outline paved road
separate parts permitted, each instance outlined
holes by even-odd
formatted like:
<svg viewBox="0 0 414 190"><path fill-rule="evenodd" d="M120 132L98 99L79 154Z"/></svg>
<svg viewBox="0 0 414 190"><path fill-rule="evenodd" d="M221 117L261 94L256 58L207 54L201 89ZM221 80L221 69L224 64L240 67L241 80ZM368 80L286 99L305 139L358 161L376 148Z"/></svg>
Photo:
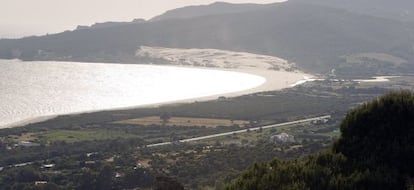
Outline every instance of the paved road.
<svg viewBox="0 0 414 190"><path fill-rule="evenodd" d="M187 142L198 141L213 138L225 136L229 136L235 134L245 133L251 131L256 131L262 129L266 129L278 127L303 123L314 121L318 120L327 119L331 117L330 115L324 115L326 116L322 116L311 118L299 120L288 122L277 124L268 125L264 126L246 129L228 132L211 135L204 136L186 139L179 140L178 143ZM169 145L173 143L174 142L165 142L163 143L159 143L147 145L146 147L155 147Z"/></svg>

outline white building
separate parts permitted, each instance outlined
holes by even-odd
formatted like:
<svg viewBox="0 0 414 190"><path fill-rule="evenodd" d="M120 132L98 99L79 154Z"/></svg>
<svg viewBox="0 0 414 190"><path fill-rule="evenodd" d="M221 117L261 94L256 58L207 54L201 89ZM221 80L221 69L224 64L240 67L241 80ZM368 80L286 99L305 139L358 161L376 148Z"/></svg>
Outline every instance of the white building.
<svg viewBox="0 0 414 190"><path fill-rule="evenodd" d="M17 146L26 147L30 147L39 146L39 144L30 142L28 141L21 141L19 142L18 142Z"/></svg>
<svg viewBox="0 0 414 190"><path fill-rule="evenodd" d="M292 143L295 142L294 136L292 135L290 135L286 133L280 133L282 134L271 136L270 138L270 142L280 144L288 143Z"/></svg>

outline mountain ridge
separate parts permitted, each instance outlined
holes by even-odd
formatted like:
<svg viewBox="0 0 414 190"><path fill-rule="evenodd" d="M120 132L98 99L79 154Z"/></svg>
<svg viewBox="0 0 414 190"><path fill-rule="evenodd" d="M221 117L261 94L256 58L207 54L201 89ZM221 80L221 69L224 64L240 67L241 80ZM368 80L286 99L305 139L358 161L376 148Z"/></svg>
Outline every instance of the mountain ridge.
<svg viewBox="0 0 414 190"><path fill-rule="evenodd" d="M295 2L303 2L315 4L330 7L342 9L357 13L362 14L378 17L391 19L406 22L414 22L414 1L406 0L398 0L394 1L384 0L349 0L345 1L341 0L289 0Z"/></svg>
<svg viewBox="0 0 414 190"><path fill-rule="evenodd" d="M223 14L236 13L252 11L258 10L264 8L268 6L274 6L279 3L265 4L254 4L252 3L236 4L224 2L216 2L211 4L206 5L202 5L188 6L180 8L170 10L160 15L153 17L148 21L156 21L172 19L185 19L204 16L217 15Z"/></svg>
<svg viewBox="0 0 414 190"><path fill-rule="evenodd" d="M344 70L345 74L349 74L363 66L365 75L373 70L372 74L377 74L378 67L383 67L382 62L376 63L374 70L365 65L351 65L345 62L343 57L364 53L381 53L407 60L407 64L398 67L388 66L383 74L391 74L395 71L402 72L413 70L414 52L414 37L413 33L414 27L402 22L389 19L357 14L347 10L322 6L309 3L293 2L287 2L253 11L212 15L182 19L170 19L148 22L133 23L115 27L98 28L94 30L78 30L40 37L32 37L15 40L0 40L0 58L10 59L15 58L26 60L63 60L97 62L140 62L139 57L135 57L134 52L141 46L157 46L171 48L208 48L241 51L274 56L283 58L295 63L302 68L310 72L325 73L335 69L339 71Z"/></svg>

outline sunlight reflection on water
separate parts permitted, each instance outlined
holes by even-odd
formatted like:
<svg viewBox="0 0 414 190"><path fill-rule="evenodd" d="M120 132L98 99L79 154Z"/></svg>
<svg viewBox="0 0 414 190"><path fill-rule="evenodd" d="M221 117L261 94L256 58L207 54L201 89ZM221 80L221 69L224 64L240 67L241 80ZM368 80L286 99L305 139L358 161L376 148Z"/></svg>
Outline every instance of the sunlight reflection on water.
<svg viewBox="0 0 414 190"><path fill-rule="evenodd" d="M0 60L0 127L23 120L39 117L97 110L101 110L143 105L215 95L245 90L259 86L265 82L264 78L248 74L233 72L213 70L163 66L120 64L87 63L65 62L25 62L13 60Z"/></svg>

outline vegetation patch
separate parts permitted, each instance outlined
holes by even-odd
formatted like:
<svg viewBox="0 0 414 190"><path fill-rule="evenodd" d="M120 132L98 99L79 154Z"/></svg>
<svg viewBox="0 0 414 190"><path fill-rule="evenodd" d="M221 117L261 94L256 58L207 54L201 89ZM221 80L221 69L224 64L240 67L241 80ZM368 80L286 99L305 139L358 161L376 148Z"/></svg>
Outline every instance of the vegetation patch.
<svg viewBox="0 0 414 190"><path fill-rule="evenodd" d="M148 126L153 125L179 126L191 127L195 126L206 127L214 127L212 128L219 126L234 126L236 125L242 127L249 124L249 121L241 120L216 119L210 118L185 117L170 117L166 118L154 116L149 116L151 117L145 117L120 121L114 122L118 124L142 125Z"/></svg>
<svg viewBox="0 0 414 190"><path fill-rule="evenodd" d="M343 56L346 58L346 62L352 64L356 63L359 64L377 62L382 62L391 64L395 66L401 65L402 64L407 63L407 61L403 59L389 54L379 53L362 53L358 54L354 54L349 56Z"/></svg>
<svg viewBox="0 0 414 190"><path fill-rule="evenodd" d="M381 88L363 83L359 84L351 81L315 81L295 88L274 92L266 92L234 98L229 98L224 101L213 101L120 111L112 111L61 117L48 121L24 127L0 130L0 167L4 167L0 174L0 189L9 189L13 186L23 187L32 187L35 181L40 180L56 185L62 189L101 189L100 182L112 182L108 187L116 189L148 188L156 183L158 175L170 177L181 183L188 189L221 189L254 162L269 162L275 158L283 160L298 159L330 147L338 135L339 121L343 119L346 110L382 94L390 88L412 86L410 77L400 77L387 83L381 84ZM147 144L157 143L227 132L242 129L236 126L207 127L191 126L177 126L171 127L167 125L150 125L120 124L114 122L153 116L159 121L165 112L168 120L176 117L187 118L202 118L249 121L248 127L254 127L330 114L332 119L327 122L312 122L248 132L194 142L182 143L150 148L144 148ZM271 137L285 133L294 136L295 142L285 144L273 141ZM33 180L20 181L16 174L24 173L27 168L40 177ZM26 140L41 145L32 147L18 146L18 140ZM45 164L55 164L54 168L41 168ZM99 179L107 175L113 178Z"/></svg>
<svg viewBox="0 0 414 190"><path fill-rule="evenodd" d="M260 189L355 189L413 189L414 166L412 162L414 151L412 144L414 144L414 130L413 126L414 120L414 94L404 91L396 93L391 93L379 99L360 106L347 114L341 125L341 136L330 150L301 159L282 161L277 159L269 163L257 163L226 187L227 190Z"/></svg>
<svg viewBox="0 0 414 190"><path fill-rule="evenodd" d="M56 130L38 134L38 138L41 139L51 142L63 141L69 143L77 142L82 141L106 140L108 139L127 138L131 138L136 137L136 135L130 134L122 131L106 130L101 130L98 129L94 130Z"/></svg>

